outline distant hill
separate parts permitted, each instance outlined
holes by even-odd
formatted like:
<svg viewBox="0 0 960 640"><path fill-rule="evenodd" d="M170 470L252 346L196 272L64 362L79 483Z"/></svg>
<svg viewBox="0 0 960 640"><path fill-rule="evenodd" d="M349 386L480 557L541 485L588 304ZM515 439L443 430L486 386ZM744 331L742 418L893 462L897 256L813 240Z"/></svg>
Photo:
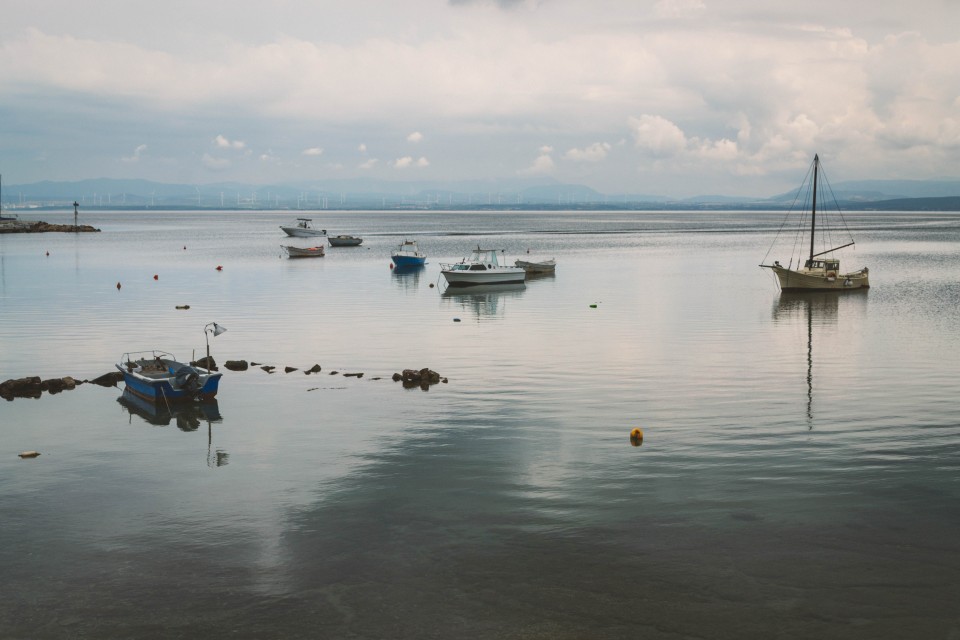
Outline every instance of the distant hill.
<svg viewBox="0 0 960 640"><path fill-rule="evenodd" d="M606 194L583 185L562 183L546 178L522 178L498 180L393 182L373 179L325 180L262 185L227 182L198 185L154 182L150 180L101 178L71 182L42 181L38 183L3 186L3 209L70 207L75 199L85 208L126 209L137 208L216 209L455 209L466 210L478 208L509 209L640 209L644 210L723 209L777 209L790 206L796 198L796 191L765 198L706 195L680 199L651 194ZM834 184L832 192L844 209L960 211L960 180L865 180Z"/></svg>

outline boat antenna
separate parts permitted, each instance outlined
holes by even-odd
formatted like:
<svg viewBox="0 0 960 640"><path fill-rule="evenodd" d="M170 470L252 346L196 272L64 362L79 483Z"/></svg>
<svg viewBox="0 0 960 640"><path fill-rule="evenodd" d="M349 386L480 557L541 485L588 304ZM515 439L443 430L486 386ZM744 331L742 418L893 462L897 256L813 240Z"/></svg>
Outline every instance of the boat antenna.
<svg viewBox="0 0 960 640"><path fill-rule="evenodd" d="M811 230L810 247L810 254L809 259L812 264L814 256L814 238L816 215L817 189L819 162L818 154L815 154L814 161L812 200Z"/></svg>

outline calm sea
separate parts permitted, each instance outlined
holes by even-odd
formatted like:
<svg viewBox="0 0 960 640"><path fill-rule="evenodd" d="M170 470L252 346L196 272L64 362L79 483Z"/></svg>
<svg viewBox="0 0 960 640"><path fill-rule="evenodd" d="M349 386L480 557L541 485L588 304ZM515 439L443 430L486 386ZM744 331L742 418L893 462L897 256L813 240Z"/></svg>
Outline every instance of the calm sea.
<svg viewBox="0 0 960 640"><path fill-rule="evenodd" d="M837 295L782 296L769 272L758 268L782 219L781 213L312 213L316 227L365 237L361 248L328 248L324 259L281 258L280 244L310 245L280 233L298 212L81 212L81 222L100 227L100 234L0 235L0 381L24 376L92 378L111 371L124 352L160 348L186 359L205 354L205 324L215 321L229 330L209 342L217 362L240 358L279 368L225 373L216 405L172 415L121 402L121 389L93 386L0 405L0 637L18 638L959 638L960 615L960 215L936 213L865 213L846 216L858 244L844 254L844 268L869 267L873 289ZM477 245L505 250L507 258L557 258L556 274L507 291L444 292L439 263L460 259ZM401 274L390 269L390 250L410 237L430 256L424 270ZM392 373L427 366L450 380L422 391L391 382ZM641 447L631 446L628 435L637 426L646 434ZM72 222L72 213L40 215L49 222ZM23 450L40 450L40 458L20 460Z"/></svg>

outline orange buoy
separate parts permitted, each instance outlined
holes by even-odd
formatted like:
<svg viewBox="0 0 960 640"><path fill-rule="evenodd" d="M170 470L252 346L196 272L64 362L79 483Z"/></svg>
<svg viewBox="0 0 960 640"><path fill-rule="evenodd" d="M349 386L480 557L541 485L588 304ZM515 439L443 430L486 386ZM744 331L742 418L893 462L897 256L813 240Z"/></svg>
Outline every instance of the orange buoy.
<svg viewBox="0 0 960 640"><path fill-rule="evenodd" d="M223 268L222 265L218 265L216 268L217 271L222 271Z"/></svg>
<svg viewBox="0 0 960 640"><path fill-rule="evenodd" d="M394 267L393 263L390 264L390 269L392 270Z"/></svg>
<svg viewBox="0 0 960 640"><path fill-rule="evenodd" d="M158 280L158 275L156 274L154 274L153 278L155 281Z"/></svg>

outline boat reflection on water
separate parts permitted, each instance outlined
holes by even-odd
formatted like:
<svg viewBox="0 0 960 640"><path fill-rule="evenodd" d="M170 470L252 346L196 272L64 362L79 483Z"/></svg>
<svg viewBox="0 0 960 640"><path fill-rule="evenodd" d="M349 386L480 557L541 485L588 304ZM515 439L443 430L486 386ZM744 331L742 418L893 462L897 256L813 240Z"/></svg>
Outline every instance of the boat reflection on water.
<svg viewBox="0 0 960 640"><path fill-rule="evenodd" d="M838 320L841 294L843 294L845 305L851 300L865 300L869 289L864 288L851 291L799 292L781 292L773 308L773 318L776 323L793 324L806 321L807 369L806 373L807 393L806 414L808 429L812 429L813 415L813 345L814 325L820 326L836 324Z"/></svg>
<svg viewBox="0 0 960 640"><path fill-rule="evenodd" d="M128 412L131 424L134 415L151 425L160 426L167 426L174 422L180 431L189 432L197 431L203 422L207 423L208 435L207 464L212 467L223 467L228 463L229 453L219 449L214 450L212 444L212 425L223 421L217 401L213 400L195 403L166 405L165 403L156 404L146 400L124 389L123 393L116 401Z"/></svg>
<svg viewBox="0 0 960 640"><path fill-rule="evenodd" d="M496 315L503 312L507 299L520 297L526 289L526 285L522 283L514 283L512 284L501 284L479 285L468 287L449 287L441 293L441 299L446 302L458 303L461 307L472 311L479 317Z"/></svg>
<svg viewBox="0 0 960 640"><path fill-rule="evenodd" d="M416 264L414 265L401 265L392 267L392 281L399 287L405 290L416 290L419 286L420 278L427 268L422 264Z"/></svg>

